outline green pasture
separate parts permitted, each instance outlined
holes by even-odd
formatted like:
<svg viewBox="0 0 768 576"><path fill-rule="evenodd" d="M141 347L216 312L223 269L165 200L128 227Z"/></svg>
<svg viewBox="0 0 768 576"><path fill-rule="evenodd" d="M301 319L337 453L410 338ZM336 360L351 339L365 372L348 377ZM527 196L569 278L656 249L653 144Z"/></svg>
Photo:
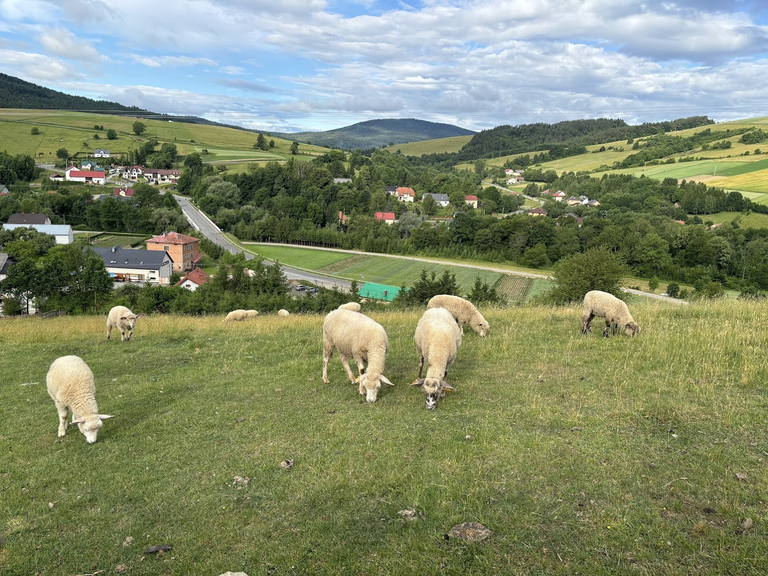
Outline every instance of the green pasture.
<svg viewBox="0 0 768 576"><path fill-rule="evenodd" d="M699 215L699 218L703 221L710 221L716 224L721 224L727 222L737 222L740 228L768 228L768 214L752 213L748 214L737 212L720 212L715 214ZM688 215L692 217L694 215Z"/></svg>
<svg viewBox="0 0 768 576"><path fill-rule="evenodd" d="M362 282L371 282L396 286L411 285L418 279L422 271L433 272L439 277L446 269L455 274L457 282L463 292L470 292L477 276L492 287L502 275L498 272L390 257L386 256L353 254L304 248L255 244L247 243L247 249L271 260L276 260L286 265L314 271L331 276Z"/></svg>
<svg viewBox="0 0 768 576"><path fill-rule="evenodd" d="M683 306L632 300L631 312L643 330L637 338L601 336L597 319L592 335L580 334L580 307L482 308L491 328L487 339L468 330L447 379L453 388L431 413L424 409L424 393L409 386L418 372L413 332L423 310L370 313L390 337L385 374L395 385L382 390L376 403L365 403L344 374L337 354L329 362L330 385L321 382L322 315L261 315L251 321L223 324L220 317L142 316L129 343L105 339L105 317L0 318L0 345L14 353L0 355L0 402L11 417L0 419L0 574L60 576L121 573L139 576L244 573L254 576L293 574L590 575L641 574L730 574L763 576L768 549L766 447L768 440L768 396L765 391L768 303L720 301ZM72 353L82 357L94 372L100 412L111 414L91 446L74 427L57 440L57 413L46 391L46 371L55 358ZM448 535L453 525L478 521L492 532L485 541L473 544ZM166 546L164 553L149 553L152 546Z"/></svg>
<svg viewBox="0 0 768 576"><path fill-rule="evenodd" d="M38 162L53 162L57 160L55 153L59 148L66 148L71 154L83 157L95 148L107 148L114 155L126 154L131 148L154 136L161 144L167 142L175 144L179 153L184 155L207 148L214 158L205 160L256 159L283 159L290 156L291 141L264 134L268 144L271 139L276 145L267 152L253 149L258 133L224 127L164 120L138 119L134 117L65 111L0 109L0 149L11 151L15 154L28 154L34 156ZM299 155L320 155L328 149L316 146L300 144ZM134 135L132 127L137 119L146 126L146 131L140 136ZM106 131L111 128L116 130L118 138L114 140L107 140ZM33 137L30 130L35 125L41 133ZM104 125L104 131L94 130L93 125ZM99 134L99 139L94 139L94 134Z"/></svg>

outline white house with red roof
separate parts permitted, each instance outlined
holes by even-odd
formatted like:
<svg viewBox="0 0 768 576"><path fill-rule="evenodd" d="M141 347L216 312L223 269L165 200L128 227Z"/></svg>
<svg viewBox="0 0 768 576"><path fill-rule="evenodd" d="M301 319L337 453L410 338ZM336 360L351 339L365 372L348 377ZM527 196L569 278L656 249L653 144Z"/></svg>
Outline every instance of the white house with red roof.
<svg viewBox="0 0 768 576"><path fill-rule="evenodd" d="M557 201L563 201L566 195L562 190L559 190L552 194L553 198Z"/></svg>
<svg viewBox="0 0 768 576"><path fill-rule="evenodd" d="M65 172L65 178L67 181L80 182L90 184L95 184L104 185L106 181L105 172L101 171L86 171L80 170L73 166L69 166Z"/></svg>
<svg viewBox="0 0 768 576"><path fill-rule="evenodd" d="M144 167L137 165L133 166L123 167L121 173L123 178L135 181L144 174Z"/></svg>
<svg viewBox="0 0 768 576"><path fill-rule="evenodd" d="M395 212L375 212L374 216L377 220L382 221L389 225L395 224Z"/></svg>
<svg viewBox="0 0 768 576"><path fill-rule="evenodd" d="M205 271L198 267L191 271L187 272L185 276L174 285L187 289L194 292L196 289L209 281L211 277Z"/></svg>
<svg viewBox="0 0 768 576"><path fill-rule="evenodd" d="M469 206L475 209L478 208L478 197L475 195L465 195L465 203Z"/></svg>
<svg viewBox="0 0 768 576"><path fill-rule="evenodd" d="M404 202L411 202L411 203L415 201L415 193L413 189L409 187L397 187L396 191L396 195L399 201Z"/></svg>

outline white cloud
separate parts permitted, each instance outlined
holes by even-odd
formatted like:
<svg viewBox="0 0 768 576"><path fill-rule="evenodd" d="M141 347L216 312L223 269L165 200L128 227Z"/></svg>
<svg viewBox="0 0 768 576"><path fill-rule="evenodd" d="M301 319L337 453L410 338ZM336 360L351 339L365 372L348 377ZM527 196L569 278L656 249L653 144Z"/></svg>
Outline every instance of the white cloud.
<svg viewBox="0 0 768 576"><path fill-rule="evenodd" d="M74 60L96 63L101 61L101 56L88 40L83 39L79 39L70 31L61 27L56 28L42 27L38 40L47 51L61 57Z"/></svg>

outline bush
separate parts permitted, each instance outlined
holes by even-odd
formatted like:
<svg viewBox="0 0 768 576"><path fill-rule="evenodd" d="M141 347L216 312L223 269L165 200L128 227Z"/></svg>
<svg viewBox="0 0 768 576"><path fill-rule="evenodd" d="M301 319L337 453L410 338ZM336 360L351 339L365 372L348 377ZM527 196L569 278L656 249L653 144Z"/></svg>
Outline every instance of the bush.
<svg viewBox="0 0 768 576"><path fill-rule="evenodd" d="M677 298L680 293L680 289L679 284L675 282L672 282L667 285L666 293L671 297Z"/></svg>
<svg viewBox="0 0 768 576"><path fill-rule="evenodd" d="M614 294L618 294L624 278L628 271L620 256L603 247L586 250L585 252L564 258L555 265L554 272L555 287L546 293L545 299L551 303L562 304L577 301L583 298L586 293L592 290L600 290Z"/></svg>

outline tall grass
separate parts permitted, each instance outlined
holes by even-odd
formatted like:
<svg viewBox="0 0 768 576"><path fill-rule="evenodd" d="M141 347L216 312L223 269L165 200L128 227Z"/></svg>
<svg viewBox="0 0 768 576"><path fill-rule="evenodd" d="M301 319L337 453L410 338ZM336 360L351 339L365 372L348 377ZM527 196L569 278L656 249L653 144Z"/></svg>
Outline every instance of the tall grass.
<svg viewBox="0 0 768 576"><path fill-rule="evenodd" d="M222 324L219 317L148 316L140 319L131 342L105 341L105 318L0 319L0 405L4 407L0 428L0 573L62 575L124 572L130 574L219 574L228 570L257 574L763 574L768 548L766 523L768 397L765 390L768 305L726 301L677 307L645 302L631 306L642 331L638 338L581 336L579 308L482 309L492 328L487 339L468 331L448 379L455 388L432 413L425 411L422 392L409 387L418 366L412 334L422 311L375 313L391 339L385 374L395 383L373 404L365 403L345 377L337 356L331 361L329 386L321 382L321 316L261 316L249 322ZM79 354L95 372L100 411L112 414L92 446L73 428L58 442L56 412L44 386L49 363L64 354ZM452 525L477 520L493 530L493 537L478 545L445 538ZM165 554L145 555L145 547L162 544L174 547ZM419 520L402 521L397 511L415 507ZM290 471L279 468L285 458L295 461Z"/></svg>

